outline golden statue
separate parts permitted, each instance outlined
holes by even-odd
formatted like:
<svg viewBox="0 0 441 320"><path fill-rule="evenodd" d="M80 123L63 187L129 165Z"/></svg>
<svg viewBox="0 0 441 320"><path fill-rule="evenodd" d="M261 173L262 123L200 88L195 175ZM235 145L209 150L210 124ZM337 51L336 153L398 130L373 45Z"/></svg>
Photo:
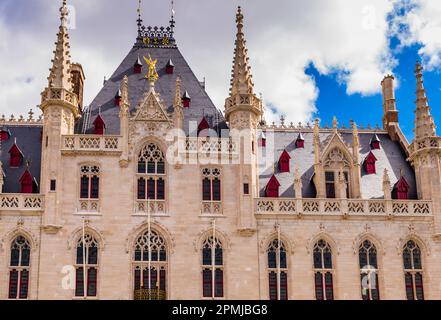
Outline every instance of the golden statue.
<svg viewBox="0 0 441 320"><path fill-rule="evenodd" d="M147 59L144 55L144 59L149 67L149 70L147 75L146 76L146 77L149 81L154 82L158 80L158 74L156 69L157 59L155 60L153 60L149 53L149 58Z"/></svg>

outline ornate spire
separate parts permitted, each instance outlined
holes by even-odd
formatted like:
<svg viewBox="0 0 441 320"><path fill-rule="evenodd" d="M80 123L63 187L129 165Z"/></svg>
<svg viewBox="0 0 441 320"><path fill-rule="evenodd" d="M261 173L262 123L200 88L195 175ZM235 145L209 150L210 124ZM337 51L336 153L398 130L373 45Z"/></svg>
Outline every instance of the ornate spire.
<svg viewBox="0 0 441 320"><path fill-rule="evenodd" d="M419 61L417 62L415 72L417 82L416 87L416 108L415 115L416 113L415 128L415 138L416 140L427 137L431 137L436 136L436 127L432 115L431 115L427 97L423 82L423 73L422 75L423 68Z"/></svg>
<svg viewBox="0 0 441 320"><path fill-rule="evenodd" d="M71 64L70 47L69 36L67 28L67 23L68 11L67 4L66 0L64 0L60 9L60 18L61 22L57 36L56 47L54 53L54 58L52 61L52 66L50 70L50 74L48 78L50 88L62 88L72 92L72 87L70 70Z"/></svg>
<svg viewBox="0 0 441 320"><path fill-rule="evenodd" d="M241 10L241 8L239 5L236 17L237 31L234 54L232 74L230 93L231 95L240 94L252 94L254 85L252 81L251 69L248 63L249 60L248 55L248 51L246 47L246 42L243 30L244 24L244 17Z"/></svg>
<svg viewBox="0 0 441 320"><path fill-rule="evenodd" d="M119 93L121 96L120 116L120 117L124 117L129 115L129 106L130 106L128 90L128 77L129 76L125 75L122 81L120 86Z"/></svg>

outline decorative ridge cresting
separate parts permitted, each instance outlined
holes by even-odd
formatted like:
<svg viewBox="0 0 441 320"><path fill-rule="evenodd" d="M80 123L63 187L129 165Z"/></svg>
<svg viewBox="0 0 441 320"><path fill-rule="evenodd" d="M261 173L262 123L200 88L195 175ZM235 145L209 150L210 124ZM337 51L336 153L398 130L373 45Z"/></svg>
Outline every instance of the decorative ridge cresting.
<svg viewBox="0 0 441 320"><path fill-rule="evenodd" d="M175 19L174 2L172 1L171 15L171 19L169 22L169 26L166 27L162 26L145 26L143 21L141 12L142 2L143 1L139 0L138 14L137 25L137 37L135 47L144 47L148 48L153 47L161 47L176 48L176 42L174 36L174 29L176 24Z"/></svg>

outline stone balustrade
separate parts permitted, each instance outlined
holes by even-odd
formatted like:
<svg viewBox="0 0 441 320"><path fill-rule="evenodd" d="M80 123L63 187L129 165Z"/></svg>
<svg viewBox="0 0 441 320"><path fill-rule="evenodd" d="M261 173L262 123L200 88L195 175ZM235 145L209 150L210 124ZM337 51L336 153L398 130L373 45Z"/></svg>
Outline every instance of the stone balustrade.
<svg viewBox="0 0 441 320"><path fill-rule="evenodd" d="M237 143L231 139L227 138L216 138L208 137L204 138L200 137L190 137L185 139L185 152L189 154L201 154L222 155L220 154L229 155L234 155L238 154Z"/></svg>
<svg viewBox="0 0 441 320"><path fill-rule="evenodd" d="M0 210L3 211L44 211L44 196L37 194L0 194Z"/></svg>
<svg viewBox="0 0 441 320"><path fill-rule="evenodd" d="M90 152L97 153L116 152L121 152L121 136L112 136L90 135L63 135L62 138L62 147L61 149L62 153L77 153Z"/></svg>
<svg viewBox="0 0 441 320"><path fill-rule="evenodd" d="M136 200L135 203L135 214L140 215L148 215L148 213L155 215L167 214L166 204L166 200Z"/></svg>
<svg viewBox="0 0 441 320"><path fill-rule="evenodd" d="M410 200L406 201L400 200L382 200L336 199L307 199L259 198L255 200L255 213L259 215L271 214L284 215L313 215L358 216L382 216L391 217L396 216L423 217L432 216L432 202L428 201Z"/></svg>

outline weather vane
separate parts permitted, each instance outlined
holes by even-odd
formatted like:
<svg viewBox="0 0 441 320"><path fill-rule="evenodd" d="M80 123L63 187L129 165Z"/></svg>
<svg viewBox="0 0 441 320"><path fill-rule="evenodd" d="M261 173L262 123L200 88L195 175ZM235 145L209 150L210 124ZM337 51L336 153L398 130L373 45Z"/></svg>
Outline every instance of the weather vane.
<svg viewBox="0 0 441 320"><path fill-rule="evenodd" d="M152 82L156 82L158 79L158 74L156 69L157 59L153 60L149 53L149 58L147 59L144 55L144 60L145 60L149 68L148 72L146 76L147 79Z"/></svg>

